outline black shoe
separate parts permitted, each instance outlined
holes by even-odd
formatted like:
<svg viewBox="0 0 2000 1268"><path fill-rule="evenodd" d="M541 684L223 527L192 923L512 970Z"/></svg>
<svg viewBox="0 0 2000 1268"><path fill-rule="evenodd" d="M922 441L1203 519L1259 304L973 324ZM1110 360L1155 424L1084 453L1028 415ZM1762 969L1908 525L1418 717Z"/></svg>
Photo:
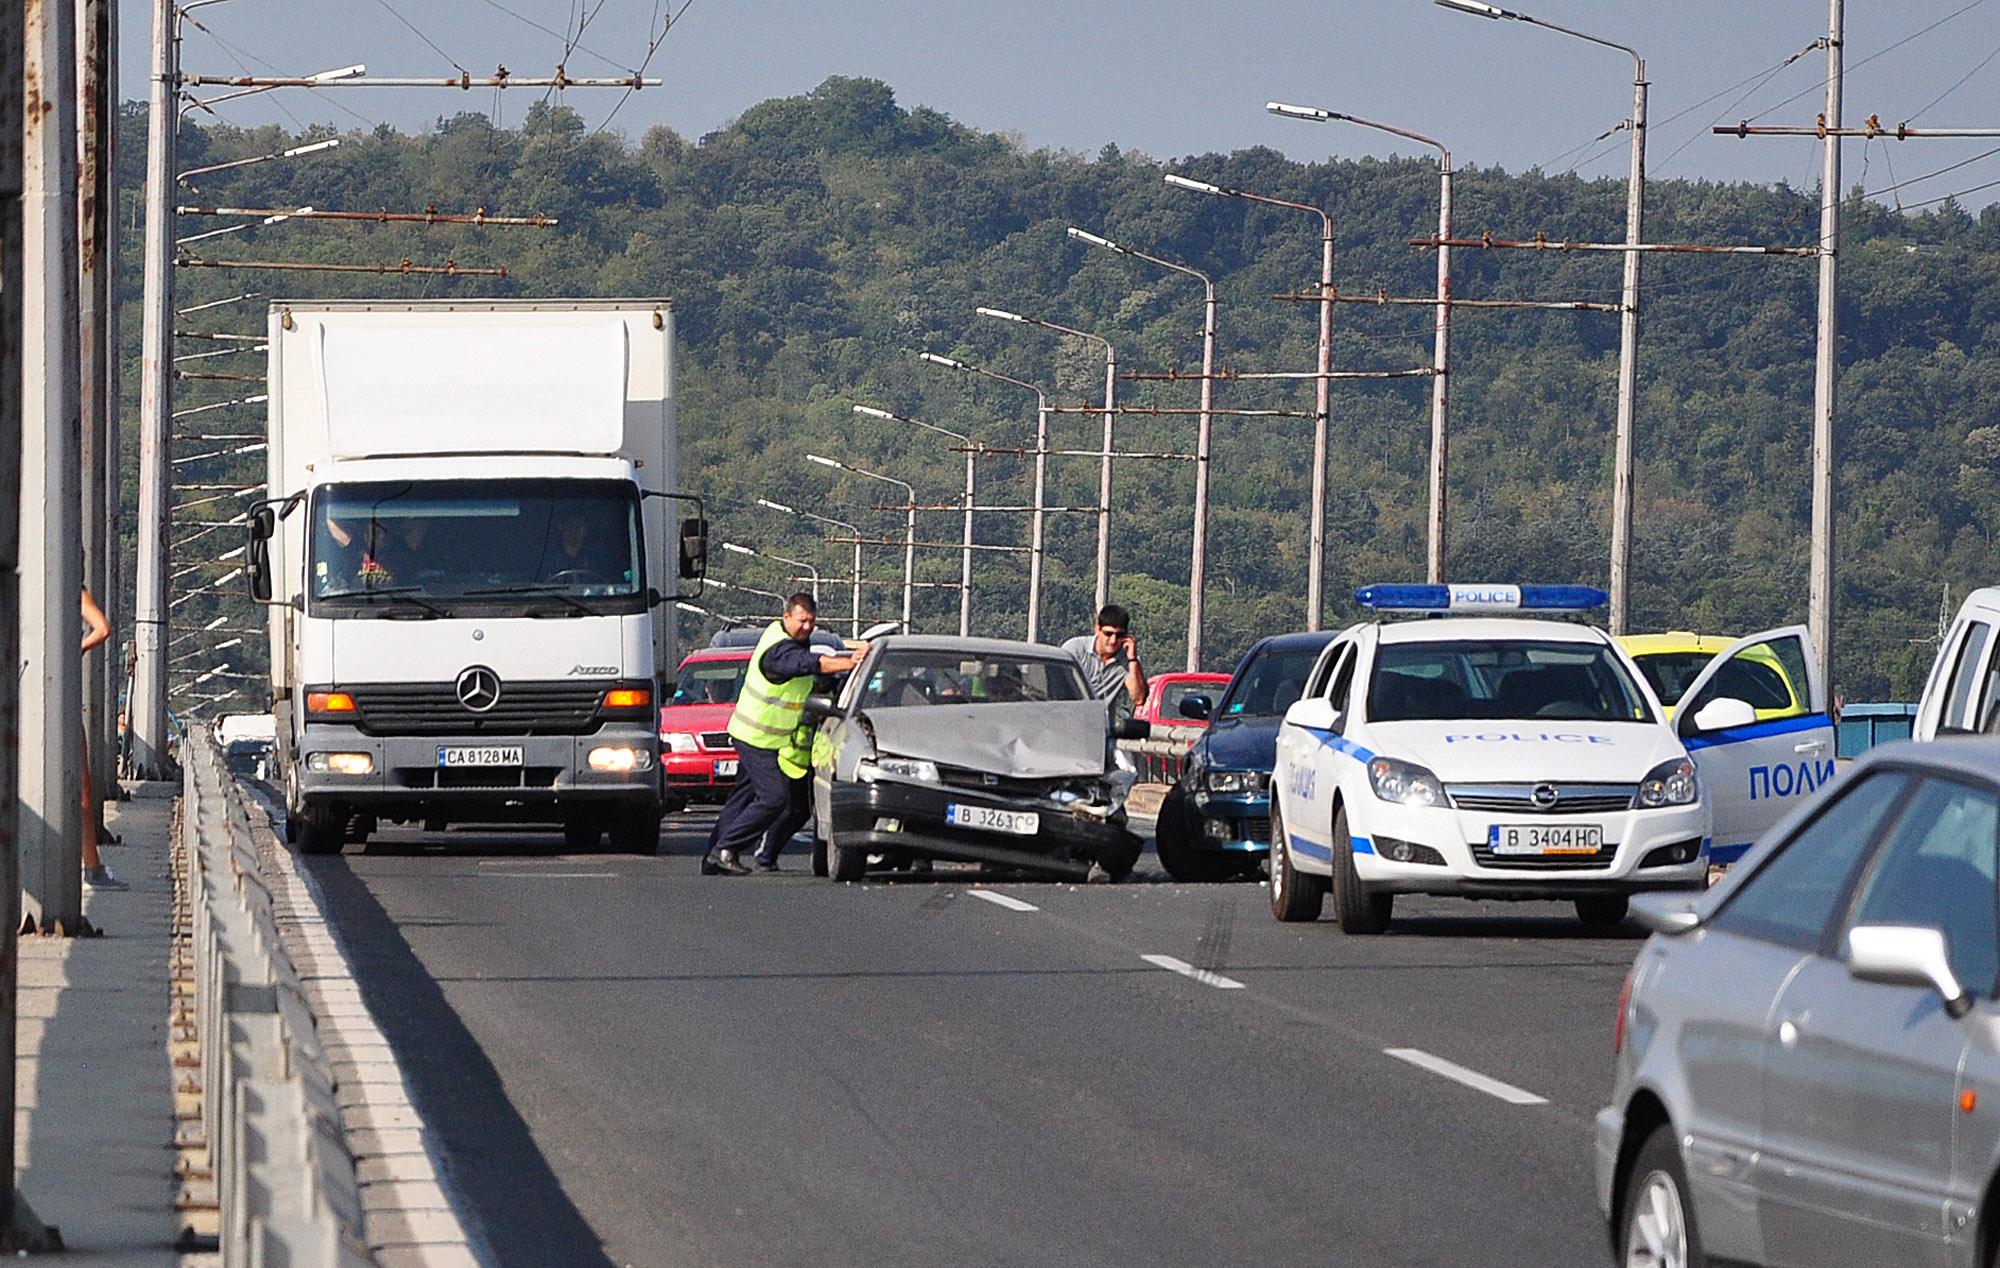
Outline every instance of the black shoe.
<svg viewBox="0 0 2000 1268"><path fill-rule="evenodd" d="M739 876L748 874L750 869L744 866L732 850L718 850L710 853L703 858L700 869L701 875L716 875Z"/></svg>
<svg viewBox="0 0 2000 1268"><path fill-rule="evenodd" d="M767 859L759 855L754 857L755 868L760 873L778 873L784 870L776 858Z"/></svg>

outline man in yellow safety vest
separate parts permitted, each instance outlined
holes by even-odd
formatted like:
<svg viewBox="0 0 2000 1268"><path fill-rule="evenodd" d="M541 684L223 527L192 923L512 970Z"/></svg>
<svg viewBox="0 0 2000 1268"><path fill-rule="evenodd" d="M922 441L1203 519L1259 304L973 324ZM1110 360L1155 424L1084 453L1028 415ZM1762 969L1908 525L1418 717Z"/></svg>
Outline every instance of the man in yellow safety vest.
<svg viewBox="0 0 2000 1268"><path fill-rule="evenodd" d="M817 675L850 671L869 650L865 642L848 654L825 654L809 645L816 623L816 603L809 593L790 595L780 620L771 622L756 645L727 730L739 758L737 780L717 819L701 869L704 875L745 875L750 870L741 860L742 853L762 844L755 857L759 871L778 871L777 854L809 816L810 755L814 726L803 710Z"/></svg>

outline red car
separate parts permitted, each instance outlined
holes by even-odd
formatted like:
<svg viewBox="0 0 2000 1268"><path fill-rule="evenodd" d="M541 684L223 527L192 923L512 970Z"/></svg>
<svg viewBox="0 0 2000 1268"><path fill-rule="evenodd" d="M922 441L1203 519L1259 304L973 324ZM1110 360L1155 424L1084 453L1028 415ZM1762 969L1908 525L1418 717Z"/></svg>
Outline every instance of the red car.
<svg viewBox="0 0 2000 1268"><path fill-rule="evenodd" d="M683 811L690 802L720 803L726 799L737 774L737 756L726 731L750 660L750 647L707 648L688 654L678 669L676 691L660 710L661 748L669 812Z"/></svg>
<svg viewBox="0 0 2000 1268"><path fill-rule="evenodd" d="M1148 682L1148 700L1134 712L1134 718L1163 726L1207 726L1207 719L1184 716L1180 710L1180 702L1190 695L1206 695L1212 706L1220 698L1231 679L1229 673L1175 672L1151 676Z"/></svg>

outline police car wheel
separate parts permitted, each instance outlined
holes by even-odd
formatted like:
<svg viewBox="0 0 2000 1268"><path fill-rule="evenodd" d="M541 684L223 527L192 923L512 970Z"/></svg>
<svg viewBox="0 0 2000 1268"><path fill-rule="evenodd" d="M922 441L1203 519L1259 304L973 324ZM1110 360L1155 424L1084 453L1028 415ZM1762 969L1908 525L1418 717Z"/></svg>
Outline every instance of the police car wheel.
<svg viewBox="0 0 2000 1268"><path fill-rule="evenodd" d="M1184 883L1205 883L1223 880L1236 874L1236 863L1219 851L1203 849L1199 839L1199 818L1188 804L1186 794L1177 786L1165 798L1160 811L1155 832L1155 847L1161 866L1173 880Z"/></svg>
<svg viewBox="0 0 2000 1268"><path fill-rule="evenodd" d="M1392 918L1394 895L1387 893L1369 893L1361 883L1354 867L1352 845L1344 807L1336 811L1331 832L1332 866L1331 888L1336 917L1343 933L1360 935L1378 934L1386 930Z"/></svg>
<svg viewBox="0 0 2000 1268"><path fill-rule="evenodd" d="M1580 921L1589 929L1608 931L1616 928L1625 920L1629 906L1629 898L1624 895L1602 895L1576 899L1574 905Z"/></svg>
<svg viewBox="0 0 2000 1268"><path fill-rule="evenodd" d="M827 851L828 869L827 874L832 880L845 882L861 880L867 865L867 852L864 848L840 846L836 843L828 843Z"/></svg>
<svg viewBox="0 0 2000 1268"><path fill-rule="evenodd" d="M1269 893L1273 914L1280 922L1309 922L1317 920L1321 914L1327 887L1323 878L1298 872L1292 865L1290 849L1280 810L1274 799L1272 807L1271 875Z"/></svg>

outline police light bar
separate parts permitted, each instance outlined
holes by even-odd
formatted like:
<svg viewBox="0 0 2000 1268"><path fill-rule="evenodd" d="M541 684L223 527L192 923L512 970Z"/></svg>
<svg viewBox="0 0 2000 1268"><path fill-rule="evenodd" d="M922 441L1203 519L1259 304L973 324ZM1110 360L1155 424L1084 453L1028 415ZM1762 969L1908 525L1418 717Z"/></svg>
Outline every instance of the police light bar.
<svg viewBox="0 0 2000 1268"><path fill-rule="evenodd" d="M1375 584L1355 590L1355 601L1362 607L1380 611L1485 612L1540 611L1584 611L1608 606L1609 596L1605 590L1587 586L1514 585Z"/></svg>

